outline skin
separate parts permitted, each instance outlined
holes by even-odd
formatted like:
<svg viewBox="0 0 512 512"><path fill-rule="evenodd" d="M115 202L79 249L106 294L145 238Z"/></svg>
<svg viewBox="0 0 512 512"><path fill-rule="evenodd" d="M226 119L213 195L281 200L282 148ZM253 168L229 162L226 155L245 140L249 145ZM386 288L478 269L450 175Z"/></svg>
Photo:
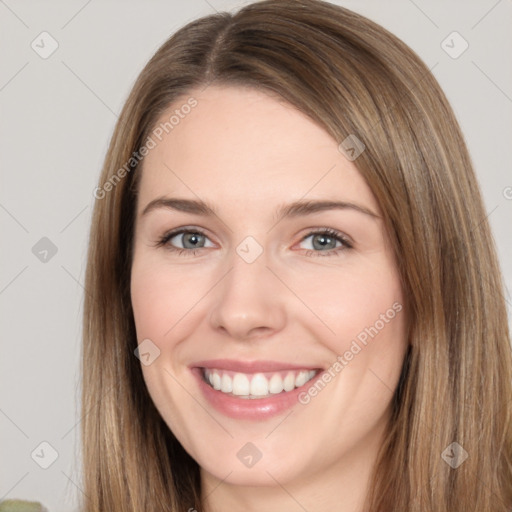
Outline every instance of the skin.
<svg viewBox="0 0 512 512"><path fill-rule="evenodd" d="M193 363L204 359L273 360L328 369L366 327L373 326L383 313L403 301L397 269L374 195L355 167L338 149L338 143L313 121L278 98L250 88L230 86L211 86L190 93L199 103L145 158L138 199L131 284L131 294L139 343L148 338L160 349L160 356L142 370L151 397L167 425L200 466L203 492L208 511L257 511L334 510L344 512L362 511L368 480L389 416L391 399L398 382L407 345L405 309L396 314L362 349L307 405L299 403L284 413L264 421L232 419L213 409L203 397L188 367ZM351 202L371 210L376 217L351 209L334 209L277 221L275 209L292 201L323 199ZM158 207L142 215L150 201L164 196L203 200L214 206L218 215L209 217ZM179 234L162 247L156 243L169 231L180 226L205 231L194 256L189 241ZM340 232L354 244L352 249L330 239L326 249L318 248L318 237L309 233L327 227ZM250 234L264 252L250 265L238 255L236 247ZM249 441L263 454L258 463L248 469L237 457L238 451ZM162 121L187 100L188 95L170 106ZM181 255L170 248L185 248Z"/></svg>

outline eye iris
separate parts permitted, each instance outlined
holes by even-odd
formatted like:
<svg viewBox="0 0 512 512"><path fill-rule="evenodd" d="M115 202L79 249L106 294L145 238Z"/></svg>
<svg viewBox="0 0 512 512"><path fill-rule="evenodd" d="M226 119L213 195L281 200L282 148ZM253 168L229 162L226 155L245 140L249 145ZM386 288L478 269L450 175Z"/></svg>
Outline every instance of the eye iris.
<svg viewBox="0 0 512 512"><path fill-rule="evenodd" d="M183 239L183 244L185 248L186 246L186 242L192 242L193 245L188 248L193 248L202 247L202 244L197 244L197 240L204 236L198 233L185 233L182 235ZM203 243L204 245L204 241L203 239Z"/></svg>
<svg viewBox="0 0 512 512"><path fill-rule="evenodd" d="M316 249L323 249L327 248L330 249L334 249L336 245L336 241L333 237L323 234L317 234L319 235L314 235L313 240L313 247ZM320 240L319 245L314 241L316 240ZM326 247L329 246L329 241L331 242L330 247Z"/></svg>

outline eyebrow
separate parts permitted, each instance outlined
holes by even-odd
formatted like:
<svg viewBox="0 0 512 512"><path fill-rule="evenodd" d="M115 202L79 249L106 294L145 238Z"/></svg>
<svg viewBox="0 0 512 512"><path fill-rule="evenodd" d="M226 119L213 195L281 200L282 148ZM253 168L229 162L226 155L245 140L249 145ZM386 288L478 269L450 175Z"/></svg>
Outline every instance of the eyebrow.
<svg viewBox="0 0 512 512"><path fill-rule="evenodd" d="M343 210L350 209L377 219L381 217L365 206L350 202L329 200L310 200L308 201L298 201L279 207L275 213L275 218L298 217L330 210ZM217 212L213 206L201 200L195 200L176 198L162 197L151 201L144 209L140 215L143 216L156 209L161 208L205 216L217 216Z"/></svg>

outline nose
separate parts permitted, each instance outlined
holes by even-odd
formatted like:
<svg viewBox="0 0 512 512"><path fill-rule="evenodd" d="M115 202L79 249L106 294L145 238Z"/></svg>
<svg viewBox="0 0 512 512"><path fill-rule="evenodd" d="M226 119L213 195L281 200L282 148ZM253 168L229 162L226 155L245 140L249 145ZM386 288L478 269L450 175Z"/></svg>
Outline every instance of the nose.
<svg viewBox="0 0 512 512"><path fill-rule="evenodd" d="M245 341L268 336L283 329L286 319L285 303L287 299L286 290L270 269L266 267L268 263L265 251L261 256L251 263L247 262L236 253L232 257L230 270L215 288L215 293L212 297L213 309L210 315L210 324L212 328L235 340Z"/></svg>

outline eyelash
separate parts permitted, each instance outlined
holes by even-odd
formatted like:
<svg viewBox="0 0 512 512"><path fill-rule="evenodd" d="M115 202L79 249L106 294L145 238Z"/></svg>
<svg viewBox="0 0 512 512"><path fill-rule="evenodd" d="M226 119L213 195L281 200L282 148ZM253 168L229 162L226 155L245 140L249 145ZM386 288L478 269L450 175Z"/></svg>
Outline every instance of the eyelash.
<svg viewBox="0 0 512 512"><path fill-rule="evenodd" d="M340 253L348 249L352 249L354 247L345 235L331 228L326 227L312 231L302 238L301 242L310 237L318 234L325 235L342 243L343 246L325 251L306 250L306 256L321 257L340 255ZM199 234L206 237L208 236L200 229L193 229L181 228L167 233L160 238L156 243L156 247L161 247L166 246L167 249L180 255L184 253L188 253L188 255L196 256L198 251L203 248L194 249L178 248L168 244L169 240L178 235L183 234Z"/></svg>

